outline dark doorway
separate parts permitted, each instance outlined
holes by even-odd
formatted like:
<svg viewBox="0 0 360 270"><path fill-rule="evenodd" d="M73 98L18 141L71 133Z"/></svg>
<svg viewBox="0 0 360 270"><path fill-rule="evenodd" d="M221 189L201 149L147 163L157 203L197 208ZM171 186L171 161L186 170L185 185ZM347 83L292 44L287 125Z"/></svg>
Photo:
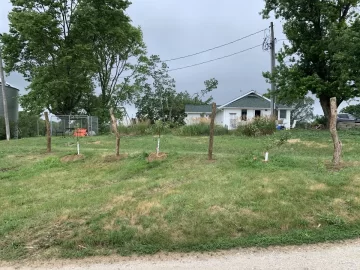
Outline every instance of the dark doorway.
<svg viewBox="0 0 360 270"><path fill-rule="evenodd" d="M261 117L261 110L255 110L255 117Z"/></svg>

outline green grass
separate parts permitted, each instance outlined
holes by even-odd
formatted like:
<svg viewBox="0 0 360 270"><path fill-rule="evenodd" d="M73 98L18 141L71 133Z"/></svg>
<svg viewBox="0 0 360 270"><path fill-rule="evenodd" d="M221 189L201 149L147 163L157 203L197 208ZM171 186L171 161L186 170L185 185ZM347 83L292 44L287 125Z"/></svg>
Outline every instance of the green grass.
<svg viewBox="0 0 360 270"><path fill-rule="evenodd" d="M76 141L72 138L53 137L53 154L45 154L45 138L0 141L0 260L12 260L22 258L79 257L117 253L127 255L132 253L149 254L159 251L203 251L236 247L280 245L309 243L358 237L360 233L360 164L359 156L360 131L346 131L340 133L344 146L344 163L341 170L329 170L327 164L331 159L332 153L331 137L327 131L293 131L292 142L270 149L270 163L262 162L264 149L275 138L281 138L281 131L270 137L253 138L232 136L215 136L214 155L216 162L206 161L208 137L180 137L164 135L161 144L161 151L168 153L167 159L148 163L145 157L156 149L156 139L152 136L130 136L121 138L121 153L127 153L128 157L118 161L107 162L105 157L113 154L115 141L111 136L81 138L81 151L85 159L63 163L60 158L76 152Z"/></svg>

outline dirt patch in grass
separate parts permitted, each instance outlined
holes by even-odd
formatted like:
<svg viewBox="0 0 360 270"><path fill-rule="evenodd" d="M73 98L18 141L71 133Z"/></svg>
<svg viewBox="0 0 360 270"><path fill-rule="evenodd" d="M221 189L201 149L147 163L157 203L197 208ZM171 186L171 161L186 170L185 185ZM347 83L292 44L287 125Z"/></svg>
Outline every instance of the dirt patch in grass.
<svg viewBox="0 0 360 270"><path fill-rule="evenodd" d="M299 139L291 139L287 141L289 142L288 143L292 144L299 143L302 141Z"/></svg>
<svg viewBox="0 0 360 270"><path fill-rule="evenodd" d="M359 167L360 166L360 162L358 161L342 161L339 165L335 165L330 161L326 161L325 163L325 167L330 171L339 171L346 168L357 167Z"/></svg>
<svg viewBox="0 0 360 270"><path fill-rule="evenodd" d="M152 162L158 160L163 160L167 158L167 154L163 152L159 152L158 155L155 151L154 153L150 153L148 157L147 156L147 161L150 162Z"/></svg>
<svg viewBox="0 0 360 270"><path fill-rule="evenodd" d="M125 154L120 154L119 156L113 155L109 155L104 157L104 161L107 162L114 162L125 159L129 156L128 155L127 153Z"/></svg>
<svg viewBox="0 0 360 270"><path fill-rule="evenodd" d="M328 186L323 183L320 183L312 185L308 188L312 191L324 191L328 189Z"/></svg>
<svg viewBox="0 0 360 270"><path fill-rule="evenodd" d="M159 201L143 201L139 203L136 209L136 214L141 215L149 215L151 211L153 208L157 208L161 207L161 205Z"/></svg>
<svg viewBox="0 0 360 270"><path fill-rule="evenodd" d="M100 145L101 143L101 141L95 141L93 142L89 142L86 144L91 144Z"/></svg>
<svg viewBox="0 0 360 270"><path fill-rule="evenodd" d="M119 195L121 196L117 196L111 199L111 201L104 206L103 209L105 211L109 211L113 209L115 207L123 204L127 202L130 202L136 200L130 195Z"/></svg>
<svg viewBox="0 0 360 270"><path fill-rule="evenodd" d="M329 145L324 143L320 143L309 141L302 141L301 143L309 147L324 148L330 147L329 146Z"/></svg>
<svg viewBox="0 0 360 270"><path fill-rule="evenodd" d="M65 156L62 158L61 157L61 162L72 162L80 160L82 160L86 157L85 156L81 154L80 155L76 155L77 154L73 155L69 155Z"/></svg>
<svg viewBox="0 0 360 270"><path fill-rule="evenodd" d="M288 140L288 143L293 144L302 144L309 147L326 148L328 147L328 144L323 143L319 143L311 141L301 141L301 139L292 139Z"/></svg>
<svg viewBox="0 0 360 270"><path fill-rule="evenodd" d="M228 210L222 207L217 205L214 205L212 206L208 209L210 213L215 214L222 212L226 212Z"/></svg>

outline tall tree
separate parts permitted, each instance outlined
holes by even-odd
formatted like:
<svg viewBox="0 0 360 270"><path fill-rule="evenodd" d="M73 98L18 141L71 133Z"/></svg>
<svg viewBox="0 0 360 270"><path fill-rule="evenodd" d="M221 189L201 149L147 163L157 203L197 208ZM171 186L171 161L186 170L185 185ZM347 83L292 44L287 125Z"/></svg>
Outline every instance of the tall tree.
<svg viewBox="0 0 360 270"><path fill-rule="evenodd" d="M325 116L330 120L330 97L336 97L337 105L344 101L359 95L359 89L355 86L360 82L357 70L359 59L345 59L344 55L349 55L349 46L352 45L351 49L359 54L360 44L352 41L350 45L345 42L351 39L351 32L357 32L358 28L354 27L357 15L356 10L360 0L265 0L265 7L262 13L264 18L269 18L272 11L276 18L280 18L284 21L283 29L291 45L285 45L277 55L278 64L274 76L269 73L264 73L265 78L276 83L276 94L280 99L287 98L303 98L310 91L318 97Z"/></svg>
<svg viewBox="0 0 360 270"><path fill-rule="evenodd" d="M217 80L213 78L205 81L205 88L191 96L187 91L181 92L177 92L176 89L175 81L168 73L168 66L164 63L162 63L158 56L151 56L148 73L153 81L152 85L149 83L145 83L142 94L138 96L135 102L135 105L138 111L136 116L141 119L148 119L153 123L158 120L180 124L184 124L184 120L186 116L185 111L185 104L209 104L212 100L211 96L205 100L203 100L205 96L209 94L213 90L217 88L218 82Z"/></svg>
<svg viewBox="0 0 360 270"><path fill-rule="evenodd" d="M76 29L76 10L80 0L55 0L51 1L41 0L11 0L13 8L9 14L10 32L3 35L2 40L4 44L4 57L7 72L16 71L23 75L30 83L29 87L30 93L21 99L21 104L25 110L30 110L37 114L47 108L52 114L70 114L80 101L82 95L93 91L92 78L92 65L90 56L91 48L82 42Z"/></svg>
<svg viewBox="0 0 360 270"><path fill-rule="evenodd" d="M125 13L126 9L130 6L130 2L126 0L90 0L86 1L82 1L78 10L79 29L81 29L81 38L91 45L96 76L96 80L101 89L101 100L99 114L103 121L108 118L108 113L110 108L114 108L115 114L117 108L130 101L135 93L140 88L134 87L134 83L138 83L143 77L141 72L143 65L146 65L147 59L144 55L146 54L146 48L143 41L141 29L133 26L129 17Z"/></svg>

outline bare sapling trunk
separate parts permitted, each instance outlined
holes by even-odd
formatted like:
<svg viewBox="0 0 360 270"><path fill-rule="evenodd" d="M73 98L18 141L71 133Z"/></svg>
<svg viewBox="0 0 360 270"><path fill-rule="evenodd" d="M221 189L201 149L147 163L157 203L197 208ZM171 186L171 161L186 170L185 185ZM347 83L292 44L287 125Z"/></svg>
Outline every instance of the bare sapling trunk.
<svg viewBox="0 0 360 270"><path fill-rule="evenodd" d="M48 112L46 112L44 113L45 117L46 130L47 136L47 152L50 153L51 153L51 136L50 123L49 119Z"/></svg>
<svg viewBox="0 0 360 270"><path fill-rule="evenodd" d="M333 159L332 161L335 166L339 165L341 160L342 145L340 140L338 134L336 126L337 124L337 106L336 97L334 97L330 99L330 131L332 138L334 146L334 150Z"/></svg>
<svg viewBox="0 0 360 270"><path fill-rule="evenodd" d="M209 144L208 155L208 159L211 160L213 159L212 154L213 154L213 150L214 134L215 123L216 111L216 103L212 103L212 110L210 126L210 131Z"/></svg>
<svg viewBox="0 0 360 270"><path fill-rule="evenodd" d="M112 123L112 127L114 132L116 136L116 156L120 156L120 134L117 127L117 120L114 115L113 110L113 108L110 109L110 114Z"/></svg>

